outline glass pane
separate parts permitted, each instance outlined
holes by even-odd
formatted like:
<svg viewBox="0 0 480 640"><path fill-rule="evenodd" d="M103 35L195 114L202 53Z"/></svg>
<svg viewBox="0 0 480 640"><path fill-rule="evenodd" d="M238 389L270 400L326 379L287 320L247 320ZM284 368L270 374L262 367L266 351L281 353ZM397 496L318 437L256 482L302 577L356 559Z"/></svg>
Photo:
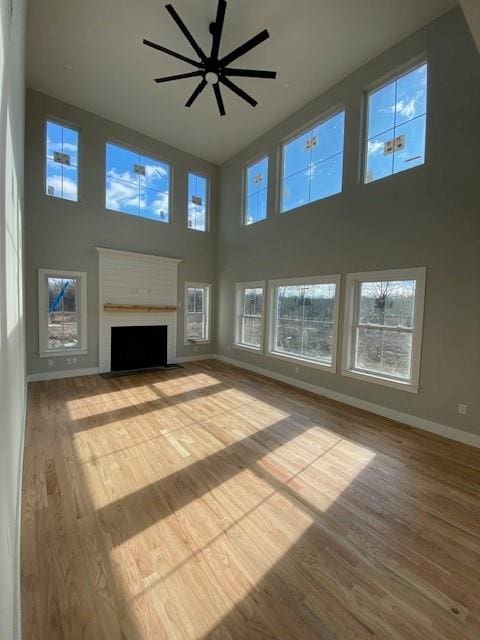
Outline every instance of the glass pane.
<svg viewBox="0 0 480 640"><path fill-rule="evenodd" d="M188 288L187 291L187 311L190 313L195 311L195 289L193 288Z"/></svg>
<svg viewBox="0 0 480 640"><path fill-rule="evenodd" d="M69 200L74 201L78 201L78 167L73 166L62 165L63 178L62 187L62 192L63 198Z"/></svg>
<svg viewBox="0 0 480 640"><path fill-rule="evenodd" d="M424 164L425 160L426 115L423 115L396 128L395 137L404 136L404 148L394 152L394 173L400 172L410 168Z"/></svg>
<svg viewBox="0 0 480 640"><path fill-rule="evenodd" d="M205 339L205 329L204 314L200 313L188 313L187 318L187 338L196 339Z"/></svg>
<svg viewBox="0 0 480 640"><path fill-rule="evenodd" d="M246 225L251 224L257 222L258 206L258 193L255 193L247 198L246 205Z"/></svg>
<svg viewBox="0 0 480 640"><path fill-rule="evenodd" d="M341 192L342 188L343 162L343 154L341 154L312 166L310 170L311 175L310 194L310 202L312 202Z"/></svg>
<svg viewBox="0 0 480 640"><path fill-rule="evenodd" d="M161 222L169 222L169 217L168 211L169 203L169 199L168 194L158 192L153 190L141 188L140 191L140 216Z"/></svg>
<svg viewBox="0 0 480 640"><path fill-rule="evenodd" d="M312 153L310 149L306 148L308 142L312 136L312 130L311 130L304 133L284 146L283 161L283 178L287 178L304 170L310 166Z"/></svg>
<svg viewBox="0 0 480 640"><path fill-rule="evenodd" d="M304 320L315 320L329 322L333 320L333 316L335 293L336 288L334 284L319 284L315 285L309 285L304 288L305 305L304 306Z"/></svg>
<svg viewBox="0 0 480 640"><path fill-rule="evenodd" d="M135 162L141 165L141 172L145 171L145 175L140 174L138 177L140 181L140 185L147 188L152 189L166 193L169 191L169 165L146 156L140 156Z"/></svg>
<svg viewBox="0 0 480 640"><path fill-rule="evenodd" d="M384 374L405 379L410 378L412 341L412 333L383 329L377 329L360 327L357 332L356 367L375 373Z"/></svg>
<svg viewBox="0 0 480 640"><path fill-rule="evenodd" d="M303 343L303 355L312 359L318 359L330 363L332 359L333 325L329 323L311 322L303 322L303 333L302 337Z"/></svg>
<svg viewBox="0 0 480 640"><path fill-rule="evenodd" d="M376 137L388 130L393 129L395 122L395 81L368 95L369 96L368 105L368 138Z"/></svg>
<svg viewBox="0 0 480 640"><path fill-rule="evenodd" d="M74 348L79 346L78 329L77 304L78 292L78 281L75 279L53 278L48 278L48 301L49 305L48 314L48 344L50 349L55 349Z"/></svg>
<svg viewBox="0 0 480 640"><path fill-rule="evenodd" d="M62 153L62 126L56 123L47 120L46 131L46 154L47 158L53 159L54 155L54 152Z"/></svg>
<svg viewBox="0 0 480 640"><path fill-rule="evenodd" d="M258 204L256 221L260 221L266 219L267 215L267 190L263 189L258 192Z"/></svg>
<svg viewBox="0 0 480 640"><path fill-rule="evenodd" d="M302 327L303 323L301 321L290 319L279 319L277 323L276 350L282 352L294 355L302 355Z"/></svg>
<svg viewBox="0 0 480 640"><path fill-rule="evenodd" d="M365 178L365 182L371 182L384 177L391 175L393 171L393 160L394 156L393 151L388 152L386 143L394 139L394 129L368 141L367 146L366 173Z"/></svg>
<svg viewBox="0 0 480 640"><path fill-rule="evenodd" d="M47 159L46 164L46 194L52 196L60 198L62 197L62 165L55 162Z"/></svg>
<svg viewBox="0 0 480 640"><path fill-rule="evenodd" d="M63 127L63 142L62 151L70 156L70 166L78 167L78 140L79 136L78 131L72 129L67 127Z"/></svg>
<svg viewBox="0 0 480 640"><path fill-rule="evenodd" d="M344 134L345 112L341 112L330 118L313 129L313 136L317 138L317 144L312 149L312 154L311 163L315 164L331 157L335 155L343 152L344 144Z"/></svg>
<svg viewBox="0 0 480 640"><path fill-rule="evenodd" d="M299 286L284 286L278 288L277 297L277 314L278 318L285 319L291 318L294 319L302 320L304 316L304 309L303 305L304 293L304 288Z"/></svg>
<svg viewBox="0 0 480 640"><path fill-rule="evenodd" d="M203 312L204 310L204 290L199 288L198 288L194 290L194 308L196 312Z"/></svg>
<svg viewBox="0 0 480 640"><path fill-rule="evenodd" d="M415 292L416 281L380 281L378 282L362 282L360 288L360 300L359 323L364 324L371 324L394 327L413 328Z"/></svg>
<svg viewBox="0 0 480 640"><path fill-rule="evenodd" d="M134 172L134 167L139 164L139 154L119 146L107 142L106 149L106 164L107 176L125 181L135 185L139 185L139 175Z"/></svg>
<svg viewBox="0 0 480 640"><path fill-rule="evenodd" d="M106 183L106 208L112 210L139 216L139 204L140 206L139 190L138 186L119 180L111 178L107 178Z"/></svg>
<svg viewBox="0 0 480 640"><path fill-rule="evenodd" d="M247 317L243 317L242 320L241 343L250 346L257 347L261 347L262 329L262 320L259 318Z"/></svg>
<svg viewBox="0 0 480 640"><path fill-rule="evenodd" d="M263 291L261 288L248 288L244 290L244 306L243 311L244 315L262 315Z"/></svg>
<svg viewBox="0 0 480 640"><path fill-rule="evenodd" d="M427 65L425 64L420 67L400 77L397 82L396 111L396 126L408 121L418 116L426 113L427 83Z"/></svg>
<svg viewBox="0 0 480 640"><path fill-rule="evenodd" d="M282 198L282 212L285 212L309 203L310 189L310 170L307 170L287 178L283 181Z"/></svg>

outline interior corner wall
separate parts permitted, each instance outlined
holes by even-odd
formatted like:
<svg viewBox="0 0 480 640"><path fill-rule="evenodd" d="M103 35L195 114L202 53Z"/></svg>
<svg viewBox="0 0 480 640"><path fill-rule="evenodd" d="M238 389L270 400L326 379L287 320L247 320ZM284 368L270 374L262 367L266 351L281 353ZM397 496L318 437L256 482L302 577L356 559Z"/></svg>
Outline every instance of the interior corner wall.
<svg viewBox="0 0 480 640"><path fill-rule="evenodd" d="M23 184L25 65L24 51L25 43L25 0L15 0L11 3L2 0L0 18L1 51L0 56L0 341L0 639L7 640L20 639L20 561L19 557L21 466L25 420L25 352L23 300Z"/></svg>
<svg viewBox="0 0 480 640"><path fill-rule="evenodd" d="M99 361L99 262L96 247L101 247L181 259L178 274L177 357L194 357L212 353L213 348L211 344L184 345L184 282L210 282L216 291L215 256L217 166L96 115L33 90L27 90L26 121L26 226L25 231L26 253L27 374L42 374L98 368ZM105 144L107 139L170 162L172 170L171 222L167 224L139 217L107 210L105 206ZM88 300L88 354L76 356L77 364L68 364L66 356L39 358L38 315L38 270L43 268L86 272ZM80 202L72 202L48 196L45 192L45 153L44 138L45 122L48 118L64 122L80 129ZM210 233L204 233L187 229L187 171L197 171L210 176Z"/></svg>
<svg viewBox="0 0 480 640"><path fill-rule="evenodd" d="M221 303L217 308L217 353L250 366L263 369L395 411L480 436L480 223L479 192L480 156L477 143L480 138L480 58L459 6L370 62L257 140L221 167L217 256L218 294ZM342 278L339 330L339 355L342 343L345 277L346 273L422 266L427 266L427 282L419 395L322 371L303 366L295 373L296 364L234 348L234 294L236 282L340 273ZM362 184L360 169L362 130L362 106L365 89L404 63L426 54L429 66L428 109L426 161L423 166L368 184ZM276 209L281 140L340 103L346 107L343 193L282 214ZM249 226L242 226L242 179L244 166L261 154L270 154L268 219ZM458 403L468 404L468 415L458 415Z"/></svg>

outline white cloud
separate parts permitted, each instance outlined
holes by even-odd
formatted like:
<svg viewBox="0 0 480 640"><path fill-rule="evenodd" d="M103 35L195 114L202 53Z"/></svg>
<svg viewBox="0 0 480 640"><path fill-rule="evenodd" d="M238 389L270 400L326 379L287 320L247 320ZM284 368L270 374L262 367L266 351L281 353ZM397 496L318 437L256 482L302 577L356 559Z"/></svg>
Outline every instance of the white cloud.
<svg viewBox="0 0 480 640"><path fill-rule="evenodd" d="M376 141L369 141L368 144L368 155L372 155L376 153L381 150L383 151L384 147L384 142L383 142L379 140L374 140Z"/></svg>
<svg viewBox="0 0 480 640"><path fill-rule="evenodd" d="M410 119L414 117L416 112L416 103L418 99L418 94L417 97L413 98L408 101L401 100L396 103L396 111L402 116L407 119Z"/></svg>
<svg viewBox="0 0 480 640"><path fill-rule="evenodd" d="M48 176L47 183L47 187L54 187L54 196L61 197L71 200L77 200L77 186L76 182L71 179L67 177L63 177L63 181L61 173L53 176Z"/></svg>

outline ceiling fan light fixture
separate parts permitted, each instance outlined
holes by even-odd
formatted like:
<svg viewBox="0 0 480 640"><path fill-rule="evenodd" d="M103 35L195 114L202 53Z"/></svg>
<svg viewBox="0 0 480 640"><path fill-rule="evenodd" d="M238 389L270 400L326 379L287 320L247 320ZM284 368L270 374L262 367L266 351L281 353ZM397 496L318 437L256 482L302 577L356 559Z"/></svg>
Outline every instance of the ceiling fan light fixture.
<svg viewBox="0 0 480 640"><path fill-rule="evenodd" d="M257 105L256 101L229 78L235 77L276 79L276 72L252 69L232 68L228 66L269 38L269 32L265 29L261 32L222 58L220 58L219 53L227 4L225 0L219 0L215 22L210 23L210 32L212 36L212 45L209 57L198 44L172 5L168 3L165 7L197 55L199 61L193 59L166 48L149 40L144 39L143 43L148 46L185 62L195 67L196 71L155 79L155 83L161 83L198 76L202 78L186 103L185 107L190 107L207 86L212 86L218 110L222 117L226 114L220 86L226 87L253 107Z"/></svg>

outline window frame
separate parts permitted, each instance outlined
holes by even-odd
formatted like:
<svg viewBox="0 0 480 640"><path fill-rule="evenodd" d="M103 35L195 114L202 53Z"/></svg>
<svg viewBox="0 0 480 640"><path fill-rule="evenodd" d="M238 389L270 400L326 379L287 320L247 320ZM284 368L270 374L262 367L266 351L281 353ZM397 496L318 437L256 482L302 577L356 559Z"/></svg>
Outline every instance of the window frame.
<svg viewBox="0 0 480 640"><path fill-rule="evenodd" d="M38 353L39 357L55 357L73 355L85 355L88 353L87 334L88 325L87 304L87 272L68 271L53 269L38 269L39 339L39 346ZM80 346L74 348L57 350L48 348L48 292L47 279L51 277L66 278L75 278L79 280L79 295L77 299Z"/></svg>
<svg viewBox="0 0 480 640"><path fill-rule="evenodd" d="M415 268L395 269L347 274L346 287L342 366L342 375L353 378L415 393L419 393L419 385L421 358L426 281L426 267L417 267ZM411 375L409 379L402 379L397 377L355 368L355 358L354 351L356 344L355 332L358 324L356 320L358 311L359 299L359 285L364 282L387 281L398 281L401 280L416 280L413 317L411 361Z"/></svg>
<svg viewBox="0 0 480 640"><path fill-rule="evenodd" d="M268 280L268 321L267 354L268 356L300 365L314 368L336 374L337 366L338 336L339 322L339 315L341 288L341 274L328 275ZM276 335L275 325L277 305L276 295L278 287L285 286L301 286L310 284L335 284L336 288L332 321L332 360L330 364L297 356L275 351L274 347Z"/></svg>
<svg viewBox="0 0 480 640"><path fill-rule="evenodd" d="M83 153L82 144L82 129L78 126L70 122L54 116L47 115L44 119L43 136L43 195L50 199L69 203L74 206L81 202L83 193L82 184L83 175L82 168L82 157ZM77 199L73 200L48 194L46 189L47 183L47 157L46 153L47 149L47 131L48 121L64 128L68 128L77 132L78 136L77 157Z"/></svg>
<svg viewBox="0 0 480 640"><path fill-rule="evenodd" d="M211 193L211 177L206 173L198 170L188 169L186 174L187 180L187 189L186 226L187 230L200 233L206 233L210 232L210 215ZM189 176L192 175L206 179L206 195L205 218L205 228L204 230L192 228L188 226L188 206L190 201L189 198Z"/></svg>
<svg viewBox="0 0 480 640"><path fill-rule="evenodd" d="M251 160L244 164L242 175L242 188L241 211L241 222L243 227L252 227L259 223L265 222L269 217L270 193L270 178L271 154L267 152L263 152L256 156ZM249 224L247 222L247 208L248 196L247 192L248 178L248 169L253 166L259 163L266 158L268 168L267 172L266 203L266 213L265 218L256 221Z"/></svg>
<svg viewBox="0 0 480 640"><path fill-rule="evenodd" d="M173 191L172 191L174 179L174 166L171 160L157 154L129 144L112 137L106 137L104 140L104 166L103 177L104 199L104 208L106 212L125 215L145 221L167 225L172 223L172 207ZM155 220L151 218L133 214L107 207L107 144L111 144L137 154L168 165L169 169L168 194L168 221Z"/></svg>
<svg viewBox="0 0 480 640"><path fill-rule="evenodd" d="M277 155L278 161L276 199L276 214L283 215L295 212L302 208L336 196L340 196L343 192L345 168L345 149L346 133L348 118L347 103L341 102L333 106L318 116L312 119L284 137L280 142ZM282 197L283 191L282 187L284 179L284 159L285 147L291 142L300 137L308 131L320 125L336 115L342 113L343 111L345 115L344 124L344 136L342 170L342 182L341 189L338 193L316 200L282 212Z"/></svg>
<svg viewBox="0 0 480 640"><path fill-rule="evenodd" d="M359 181L364 186L390 179L403 173L407 173L412 170L420 169L426 165L428 161L428 145L427 145L429 126L430 102L430 91L428 90L429 72L430 65L426 54L423 53L394 68L380 78L364 87L363 93L362 136L362 147L360 151L360 172ZM366 181L368 153L368 143L369 95L380 90L423 65L427 65L427 83L426 102L425 125L425 138L424 161L422 164L413 166L407 170L395 172L372 181Z"/></svg>
<svg viewBox="0 0 480 640"><path fill-rule="evenodd" d="M184 346L194 346L200 344L209 344L211 340L211 313L212 291L212 284L208 283L189 282L185 282L184 301ZM190 338L187 337L188 300L188 288L200 288L205 290L206 294L206 301L204 314L205 316L205 338L200 339Z"/></svg>
<svg viewBox="0 0 480 640"><path fill-rule="evenodd" d="M234 347L240 349L255 353L264 354L265 336L265 321L267 304L265 280L261 281L239 282L235 284L234 328ZM243 316L241 312L241 304L245 289L262 288L263 301L261 321L262 331L261 343L259 347L257 347L240 342L241 330L241 319Z"/></svg>

